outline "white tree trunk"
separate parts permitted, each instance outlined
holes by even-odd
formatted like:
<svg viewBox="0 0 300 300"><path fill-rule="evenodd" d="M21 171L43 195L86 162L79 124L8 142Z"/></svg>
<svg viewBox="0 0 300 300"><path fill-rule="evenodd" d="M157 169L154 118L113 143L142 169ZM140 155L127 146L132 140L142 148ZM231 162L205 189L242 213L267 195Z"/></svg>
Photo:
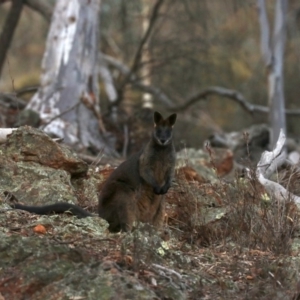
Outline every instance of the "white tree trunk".
<svg viewBox="0 0 300 300"><path fill-rule="evenodd" d="M151 77L150 58L151 60L149 44L150 44L150 37L146 42L144 46L141 58L142 67L141 70L141 76L142 80L141 80L144 85L149 86L151 85ZM147 0L142 0L141 5L142 3L142 34L143 36L148 29L150 22L149 23L149 18L151 7L150 3L152 2ZM150 93L144 92L142 96L142 106L145 108L153 108L153 97Z"/></svg>
<svg viewBox="0 0 300 300"><path fill-rule="evenodd" d="M271 145L274 146L279 136L281 127L286 135L286 123L285 108L284 87L283 68L284 52L286 36L286 20L287 0L277 0L276 4L275 21L273 37L273 63L271 72L269 74L269 94L270 116L271 126L272 130L271 141Z"/></svg>
<svg viewBox="0 0 300 300"><path fill-rule="evenodd" d="M274 147L279 135L281 127L286 134L286 125L285 106L284 91L283 68L283 61L286 33L286 22L287 0L276 0L276 5L274 23L274 29L272 39L270 37L270 32L266 9L264 0L258 0L259 16L261 31L261 50L264 61L268 71L268 93L270 112L269 116L270 120L271 133L270 140L271 147Z"/></svg>
<svg viewBox="0 0 300 300"><path fill-rule="evenodd" d="M99 16L101 0L57 0L46 44L46 50L43 58L42 67L41 86L29 103L27 108L38 112L44 124L44 129L47 133L51 133L63 138L66 143L83 147L92 147L97 150L104 149L109 153L110 147L104 138L104 129L101 122L99 110L98 70L99 72L98 59L99 42L98 38L99 28Z"/></svg>

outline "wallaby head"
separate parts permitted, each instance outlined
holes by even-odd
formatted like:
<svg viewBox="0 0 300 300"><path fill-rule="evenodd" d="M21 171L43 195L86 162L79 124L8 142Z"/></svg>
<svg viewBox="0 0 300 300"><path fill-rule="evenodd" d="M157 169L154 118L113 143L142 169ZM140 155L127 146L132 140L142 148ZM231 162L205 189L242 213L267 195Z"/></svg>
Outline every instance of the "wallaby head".
<svg viewBox="0 0 300 300"><path fill-rule="evenodd" d="M170 116L165 119L162 116L159 112L155 111L154 114L154 129L153 136L156 143L162 146L168 145L171 142L172 138L172 132L174 124L175 124L177 115L175 114L170 115Z"/></svg>

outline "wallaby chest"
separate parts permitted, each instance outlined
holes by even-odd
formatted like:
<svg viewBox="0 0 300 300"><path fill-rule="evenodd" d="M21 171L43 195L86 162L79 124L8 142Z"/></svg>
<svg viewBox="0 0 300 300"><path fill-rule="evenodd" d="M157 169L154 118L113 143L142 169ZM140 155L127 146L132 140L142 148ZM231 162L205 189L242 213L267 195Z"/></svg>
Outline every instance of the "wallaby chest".
<svg viewBox="0 0 300 300"><path fill-rule="evenodd" d="M172 144L167 147L162 148L158 147L154 147L150 144L151 145L147 145L145 149L141 155L139 161L139 172L142 177L148 176L152 176L155 180L157 184L161 186L164 185L169 176L172 176L173 174L175 162L175 151Z"/></svg>

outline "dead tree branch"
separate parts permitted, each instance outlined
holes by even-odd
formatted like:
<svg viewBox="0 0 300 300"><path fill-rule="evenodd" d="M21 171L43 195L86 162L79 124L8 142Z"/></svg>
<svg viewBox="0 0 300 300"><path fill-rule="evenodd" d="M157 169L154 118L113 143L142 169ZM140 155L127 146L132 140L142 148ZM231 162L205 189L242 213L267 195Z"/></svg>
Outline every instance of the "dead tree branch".
<svg viewBox="0 0 300 300"><path fill-rule="evenodd" d="M132 65L128 73L118 88L118 92L119 96L117 102L121 101L122 97L121 96L125 86L129 82L132 75L133 74L137 72L141 59L144 46L147 42L152 32L158 16L159 12L159 10L164 1L165 0L157 0L153 8L149 23L149 25L142 38L140 43L134 56Z"/></svg>
<svg viewBox="0 0 300 300"><path fill-rule="evenodd" d="M37 12L42 15L47 22L50 23L53 11L53 7L47 2L49 1L33 0L25 0L24 3L33 10Z"/></svg>
<svg viewBox="0 0 300 300"><path fill-rule="evenodd" d="M23 1L21 0L12 0L12 3L11 8L7 17L0 36L0 77L2 76L1 75L6 57L7 52L11 44L12 39L19 20L20 18L23 6Z"/></svg>
<svg viewBox="0 0 300 300"><path fill-rule="evenodd" d="M174 105L174 101L166 94L158 88L150 85L146 85L139 81L136 75L130 72L130 69L126 65L115 58L101 53L101 58L106 61L107 64L113 67L128 77L129 82L132 84L133 88L152 94L156 99L160 101L165 105L167 110L175 112L183 111L200 101L205 101L210 95L215 95L227 98L235 102L241 106L245 111L252 114L257 113L265 114L269 114L269 109L267 106L257 105L251 103L238 91L216 86L209 87L195 94L186 100L183 104L179 105ZM290 116L300 116L300 109L286 109L285 112Z"/></svg>
<svg viewBox="0 0 300 300"><path fill-rule="evenodd" d="M135 88L141 91L146 92L151 94L159 100L168 107L172 107L173 105L173 101L162 91L158 88L153 86L143 84L141 81L139 81L134 73L131 73L130 68L118 60L112 57L107 55L101 54L101 58L109 65L113 67L119 71L124 75L127 76L129 82L132 84L133 88Z"/></svg>
<svg viewBox="0 0 300 300"><path fill-rule="evenodd" d="M186 100L184 104L178 106L172 107L172 111L182 111L197 103L198 101L207 100L207 97L211 95L216 95L227 98L237 103L247 112L252 114L256 113L269 114L269 108L265 106L259 105L255 105L246 100L246 98L238 91L216 86L212 86L205 89L197 93L188 99ZM300 109L286 109L284 112L290 116L300 116Z"/></svg>
<svg viewBox="0 0 300 300"><path fill-rule="evenodd" d="M3 106L8 108L23 109L24 109L27 103L21 99L16 96L15 94L11 93L0 93L0 106Z"/></svg>
<svg viewBox="0 0 300 300"><path fill-rule="evenodd" d="M160 8L163 3L164 0L158 0L154 6L153 9L152 14L150 18L149 25L143 37L142 38L138 48L134 56L134 58L133 63L131 68L130 73L134 73L136 72L141 59L143 48L146 43L148 40L151 34L157 19L159 11Z"/></svg>
<svg viewBox="0 0 300 300"><path fill-rule="evenodd" d="M298 207L300 208L300 197L297 196L291 193L278 183L273 181L269 180L270 176L283 164L286 158L286 154L283 149L285 144L286 139L285 135L281 129L281 131L275 147L273 151L265 151L261 156L261 158L257 165L256 174L259 181L264 187L266 191L269 195L273 197L280 202L284 202L291 199L294 200Z"/></svg>
<svg viewBox="0 0 300 300"><path fill-rule="evenodd" d="M100 54L99 57L99 62L100 60L99 67L99 72L102 79L103 80L106 92L107 95L110 102L113 103L117 100L117 93L113 79L112 75L108 68L107 63L103 58L103 55Z"/></svg>
<svg viewBox="0 0 300 300"><path fill-rule="evenodd" d="M185 103L181 105L179 105L173 108L174 111L181 111L185 110L199 101L203 100L207 100L207 97L211 95L217 95L228 98L228 99L232 100L237 103L245 110L250 113L258 112L261 113L268 113L268 108L264 106L251 104L251 103L246 100L242 94L235 90L231 90L226 88L214 86L207 88L197 93L185 101Z"/></svg>
<svg viewBox="0 0 300 300"><path fill-rule="evenodd" d="M24 96L22 95L30 93L34 93L38 90L39 86L28 86L30 87L25 87L16 91L16 96L19 97Z"/></svg>

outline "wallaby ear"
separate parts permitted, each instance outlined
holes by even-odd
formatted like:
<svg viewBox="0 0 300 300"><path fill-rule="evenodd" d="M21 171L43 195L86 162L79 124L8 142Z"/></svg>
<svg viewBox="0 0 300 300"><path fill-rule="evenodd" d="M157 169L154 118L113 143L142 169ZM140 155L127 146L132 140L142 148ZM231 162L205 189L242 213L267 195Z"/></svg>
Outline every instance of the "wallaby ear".
<svg viewBox="0 0 300 300"><path fill-rule="evenodd" d="M162 116L159 112L155 111L154 114L154 123L157 124L162 120L163 120L163 117Z"/></svg>
<svg viewBox="0 0 300 300"><path fill-rule="evenodd" d="M177 115L175 112L174 114L173 114L168 117L168 121L171 127L172 126L173 127L176 121Z"/></svg>

